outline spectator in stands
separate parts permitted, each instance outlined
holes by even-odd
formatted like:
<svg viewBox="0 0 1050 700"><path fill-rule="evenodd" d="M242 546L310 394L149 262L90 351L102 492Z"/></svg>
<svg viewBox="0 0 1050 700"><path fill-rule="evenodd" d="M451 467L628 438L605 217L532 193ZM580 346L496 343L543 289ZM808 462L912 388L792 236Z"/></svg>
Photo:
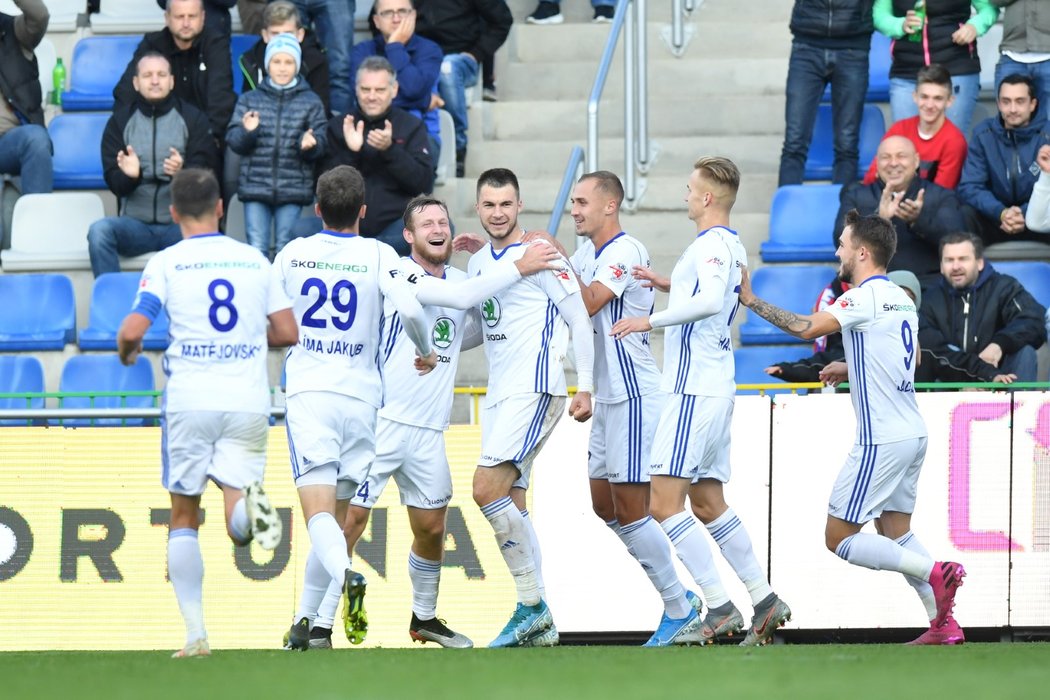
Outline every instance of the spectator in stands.
<svg viewBox="0 0 1050 700"><path fill-rule="evenodd" d="M1039 150L1037 156L1037 162L1041 171L1033 189L1025 217L1026 225L1029 230L1039 233L1050 233L1050 145L1042 145Z"/></svg>
<svg viewBox="0 0 1050 700"><path fill-rule="evenodd" d="M999 47L1000 57L995 70L996 90L1006 76L1014 74L1028 75L1035 83L1037 97L1044 110L1050 109L1050 4L1043 0L990 0L995 6L1004 8L1003 19L1003 37Z"/></svg>
<svg viewBox="0 0 1050 700"><path fill-rule="evenodd" d="M825 88L830 82L831 90L835 154L832 179L833 183L844 184L857 180L858 169L860 125L868 86L870 41L873 30L871 0L795 0L790 25L793 37L786 87L785 135L779 170L779 186L802 183L817 112Z"/></svg>
<svg viewBox="0 0 1050 700"><path fill-rule="evenodd" d="M417 0L416 29L418 34L437 43L444 53L439 82L439 94L455 123L457 178L464 176L468 126L466 88L477 84L480 66L485 57L493 55L506 40L513 22L511 13L504 0Z"/></svg>
<svg viewBox="0 0 1050 700"><path fill-rule="evenodd" d="M419 119L392 105L398 86L394 69L387 59L373 55L363 61L356 74L357 109L350 115L332 117L327 126L328 150L322 163L322 170L326 171L339 165L350 165L360 171L365 180L365 203L367 210L360 224L360 235L375 238L392 245L400 255L408 255L408 245L403 236L403 218L406 203L415 196L432 190L434 174L425 126ZM301 232L308 226L317 232L320 221L312 216L303 220Z"/></svg>
<svg viewBox="0 0 1050 700"><path fill-rule="evenodd" d="M114 89L114 97L117 105L129 105L135 103L137 98L133 81L140 57L149 52L157 52L168 58L174 79L175 93L183 102L192 105L207 115L215 138L222 139L236 100L232 85L231 59L228 39L205 27L202 0L169 0L165 15L166 28L145 35L123 75Z"/></svg>
<svg viewBox="0 0 1050 700"><path fill-rule="evenodd" d="M946 117L946 109L953 103L952 78L946 69L938 64L932 64L921 69L918 74L912 98L919 114L896 121L887 131L885 136L897 135L907 137L914 145L920 158L919 177L952 190L958 185L967 151L967 141L962 131ZM877 176L877 158L872 163L863 181L866 185L874 182Z"/></svg>
<svg viewBox="0 0 1050 700"><path fill-rule="evenodd" d="M23 13L17 16L0 13L0 121L0 173L21 175L21 191L26 194L51 192L53 184L52 146L44 121L41 90L37 63L33 51L45 34L50 15L42 0L15 0L15 4Z"/></svg>
<svg viewBox="0 0 1050 700"><path fill-rule="evenodd" d="M230 9L237 5L237 0L203 0L205 27L213 31L229 40L232 32ZM157 4L163 9L167 8L168 0L157 0Z"/></svg>
<svg viewBox="0 0 1050 700"><path fill-rule="evenodd" d="M958 191L959 197L967 207L968 230L978 233L986 246L995 243L1014 240L1033 240L1050 242L1047 237L1026 228L1025 215L1038 173L1037 154L1041 146L1050 143L1050 135L1042 109L1037 100L1033 80L1026 75L1014 74L1004 78L999 86L997 103L999 114L980 123L974 130Z"/></svg>
<svg viewBox="0 0 1050 700"><path fill-rule="evenodd" d="M367 57L377 55L385 57L395 69L398 85L397 94L392 104L423 120L430 137L431 155L436 165L439 157L440 141L440 121L437 109L433 104L434 94L443 58L441 47L434 42L415 33L416 15L411 0L376 0L371 17L375 30L373 39L357 43L351 55L352 76Z"/></svg>
<svg viewBox="0 0 1050 700"><path fill-rule="evenodd" d="M181 240L179 226L173 222L169 209L171 178L184 167L218 169L219 156L206 115L174 94L174 81L169 60L159 52L148 52L138 58L132 83L136 97L132 103L117 105L105 128L101 148L104 176L109 189L118 197L120 216L102 218L90 226L87 238L92 269L95 276L120 270L118 256L135 256L161 250Z"/></svg>
<svg viewBox="0 0 1050 700"><path fill-rule="evenodd" d="M262 14L263 27L260 31L261 39L239 57L237 68L244 75L243 92L254 89L266 79L265 53L268 41L280 34L289 34L294 36L301 45L301 65L299 77L305 79L311 90L322 100L326 115L330 115L329 66L324 51L313 32L301 26L298 10L289 0L277 0L268 4Z"/></svg>
<svg viewBox="0 0 1050 700"><path fill-rule="evenodd" d="M269 257L271 221L274 227L277 253L292 239L294 226L303 207L313 201L313 166L325 153L326 139L325 126L326 114L321 100L300 77L301 51L299 41L292 34L278 34L267 42L265 56L268 76L257 89L241 94L227 130L227 141L231 149L241 156L238 195L244 205L246 236L249 243Z"/></svg>
<svg viewBox="0 0 1050 700"><path fill-rule="evenodd" d="M331 112L336 115L346 114L351 110L353 101L349 60L354 40L354 31L356 0L291 0L298 9L303 26L312 26L325 50L328 60L330 80L330 104Z"/></svg>
<svg viewBox="0 0 1050 700"><path fill-rule="evenodd" d="M902 136L889 136L880 143L876 157L878 178L869 185L857 182L845 186L840 195L840 206L834 231L834 240L837 247L843 227L846 213L852 209L857 209L861 215L878 215L892 222L897 234L897 250L891 261L891 268L909 270L920 276L937 274L938 268L938 243L944 236L962 229L964 224L959 201L954 192L921 178L918 173L920 161L914 143Z"/></svg>
<svg viewBox="0 0 1050 700"><path fill-rule="evenodd" d="M976 45L977 37L983 36L998 18L998 9L987 0L930 0L926 2L925 18L916 15L914 0L875 0L873 14L875 29L893 39L890 75L890 102L893 120L898 121L916 115L916 104L911 97L917 88L915 76L923 67L936 63L945 67L950 73L954 98L947 108L947 116L964 134L969 133L974 108L980 89L980 62Z"/></svg>
<svg viewBox="0 0 1050 700"><path fill-rule="evenodd" d="M531 24L544 25L562 24L564 20L560 10L560 0L541 0L534 12L526 17L526 22ZM590 0L594 11L592 23L612 23L615 11L615 0Z"/></svg>
<svg viewBox="0 0 1050 700"><path fill-rule="evenodd" d="M919 311L919 342L922 358L915 381L1011 382L1036 380L1037 368L1036 349L1047 340L1047 332L1044 323L1045 310L1015 278L997 272L983 259L983 245L979 236L962 231L941 240L941 280L923 289L924 303Z"/></svg>

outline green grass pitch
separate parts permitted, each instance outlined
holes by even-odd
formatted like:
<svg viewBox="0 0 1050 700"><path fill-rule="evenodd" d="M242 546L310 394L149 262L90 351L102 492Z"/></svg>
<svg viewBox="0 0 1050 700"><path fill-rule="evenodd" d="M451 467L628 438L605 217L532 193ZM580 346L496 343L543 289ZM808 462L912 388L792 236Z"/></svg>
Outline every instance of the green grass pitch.
<svg viewBox="0 0 1050 700"><path fill-rule="evenodd" d="M878 700L949 697L953 700L1045 697L1050 683L1050 643L1006 643L917 648L894 645L780 645L748 650L731 647L649 649L609 646L508 650L375 649L298 652L217 650L211 658L171 660L168 652L21 652L0 654L0 696L7 698L73 698L77 700L255 698L353 699L416 698L428 700L476 698L517 698L589 700L669 698L744 698Z"/></svg>

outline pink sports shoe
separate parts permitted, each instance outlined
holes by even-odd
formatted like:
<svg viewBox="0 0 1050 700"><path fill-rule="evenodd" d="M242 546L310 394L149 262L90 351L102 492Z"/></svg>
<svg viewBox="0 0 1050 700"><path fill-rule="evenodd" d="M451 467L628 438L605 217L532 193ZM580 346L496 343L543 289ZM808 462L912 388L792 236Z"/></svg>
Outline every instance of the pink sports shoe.
<svg viewBox="0 0 1050 700"><path fill-rule="evenodd" d="M963 630L954 618L949 614L944 623L939 627L931 624L931 627L913 641L906 643L909 645L956 645L965 643L965 636Z"/></svg>
<svg viewBox="0 0 1050 700"><path fill-rule="evenodd" d="M936 615L932 623L932 627L939 627L943 625L952 612L954 605L954 599L958 588L962 585L966 572L961 564L953 562L935 562L934 566L929 579L929 583L933 589L936 603Z"/></svg>

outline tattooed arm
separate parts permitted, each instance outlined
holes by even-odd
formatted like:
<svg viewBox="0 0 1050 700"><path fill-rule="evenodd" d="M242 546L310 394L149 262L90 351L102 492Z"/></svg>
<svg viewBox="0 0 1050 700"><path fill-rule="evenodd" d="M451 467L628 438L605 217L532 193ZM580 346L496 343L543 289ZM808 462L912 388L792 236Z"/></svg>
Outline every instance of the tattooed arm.
<svg viewBox="0 0 1050 700"><path fill-rule="evenodd" d="M741 267L742 277L740 287L739 302L773 325L792 335L806 340L810 340L840 331L841 327L838 320L830 313L823 311L812 314L798 314L778 307L755 296L752 290L747 269Z"/></svg>

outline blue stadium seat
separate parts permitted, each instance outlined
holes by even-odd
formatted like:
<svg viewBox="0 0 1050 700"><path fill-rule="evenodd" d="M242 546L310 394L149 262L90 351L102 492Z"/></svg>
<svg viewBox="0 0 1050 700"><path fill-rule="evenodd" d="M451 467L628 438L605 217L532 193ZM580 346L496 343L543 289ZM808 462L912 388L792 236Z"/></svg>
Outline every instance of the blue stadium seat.
<svg viewBox="0 0 1050 700"><path fill-rule="evenodd" d="M116 354L100 355L74 355L67 360L61 375L59 391L64 393L77 392L109 392L154 391L153 371L149 359L140 355L135 364L129 367L123 366ZM131 397L108 396L104 397L85 397L60 398L60 408L85 408L154 407L154 398L149 396ZM67 419L52 422L69 426L138 425L152 424L153 420L140 418L130 419L109 418L105 419Z"/></svg>
<svg viewBox="0 0 1050 700"><path fill-rule="evenodd" d="M67 343L75 342L76 330L76 310L73 285L69 277L59 274L15 274L11 275L0 275L0 297L5 308L0 315L0 351L19 351L62 350Z"/></svg>
<svg viewBox="0 0 1050 700"><path fill-rule="evenodd" d="M89 36L81 38L75 45L70 70L70 89L62 94L62 107L64 112L83 111L101 111L112 110L114 102L112 93L116 84L125 71L142 39L141 35L131 36Z"/></svg>
<svg viewBox="0 0 1050 700"><path fill-rule="evenodd" d="M875 31L872 37L869 55L869 83L865 101L870 103L875 102L889 102L889 74L892 61L891 46L892 40L887 36ZM822 102L828 103L832 100L830 84L825 90L822 98ZM991 45L998 48L998 41L994 41ZM994 66L995 60L990 63Z"/></svg>
<svg viewBox="0 0 1050 700"><path fill-rule="evenodd" d="M781 380L766 374L764 368L780 362L798 360L809 356L813 353L811 345L771 345L767 346L750 346L734 349L735 371L735 384L785 384ZM764 390L766 394L777 393L788 393L791 389L780 388L772 390ZM760 394L759 390L737 390L737 395Z"/></svg>
<svg viewBox="0 0 1050 700"><path fill-rule="evenodd" d="M821 292L833 279L836 271L833 267L812 265L794 266L774 266L762 266L751 274L752 287L756 295L769 302L796 313L810 314ZM809 343L810 341L801 340L780 330L752 312L747 312L746 319L739 328L741 344L748 345L754 344L763 345Z"/></svg>
<svg viewBox="0 0 1050 700"><path fill-rule="evenodd" d="M834 150L833 145L834 135L830 105L819 105L804 174L804 180L831 180L834 161ZM881 110L876 105L868 104L864 106L860 129L859 144L858 177L862 177L875 156L878 146L886 131L885 120Z"/></svg>
<svg viewBox="0 0 1050 700"><path fill-rule="evenodd" d="M242 54L254 46L256 42L262 40L258 34L233 34L231 37L230 47L231 51L231 62L233 77L233 89L236 94L241 94L243 88L244 76L239 65L239 59Z"/></svg>
<svg viewBox="0 0 1050 700"><path fill-rule="evenodd" d="M1005 261L993 263L994 269L1001 273L1016 278L1033 297L1044 307L1050 307L1050 263L1033 261Z"/></svg>
<svg viewBox="0 0 1050 700"><path fill-rule="evenodd" d="M72 113L55 116L48 128L54 148L54 190L76 189L101 190L107 189L103 174L101 155L101 142L106 123L110 117L110 113Z"/></svg>
<svg viewBox="0 0 1050 700"><path fill-rule="evenodd" d="M30 355L0 355L0 393L42 393L45 389L43 367L39 359ZM0 398L0 409L44 409L44 398L25 399L19 398ZM22 420L0 420L0 425L10 426L15 425L28 425L32 421Z"/></svg>
<svg viewBox="0 0 1050 700"><path fill-rule="evenodd" d="M95 279L92 294L88 327L79 332L79 347L83 350L116 350L117 346L116 342L117 332L124 318L131 310L141 277L139 272L122 272L118 273L106 273ZM147 350L162 350L167 349L169 320L166 312L162 310L144 338L143 347Z"/></svg>
<svg viewBox="0 0 1050 700"><path fill-rule="evenodd" d="M774 195L770 210L769 239L760 245L761 257L764 262L827 262L836 260L833 239L834 222L839 206L840 185L828 184L808 184L781 186Z"/></svg>

